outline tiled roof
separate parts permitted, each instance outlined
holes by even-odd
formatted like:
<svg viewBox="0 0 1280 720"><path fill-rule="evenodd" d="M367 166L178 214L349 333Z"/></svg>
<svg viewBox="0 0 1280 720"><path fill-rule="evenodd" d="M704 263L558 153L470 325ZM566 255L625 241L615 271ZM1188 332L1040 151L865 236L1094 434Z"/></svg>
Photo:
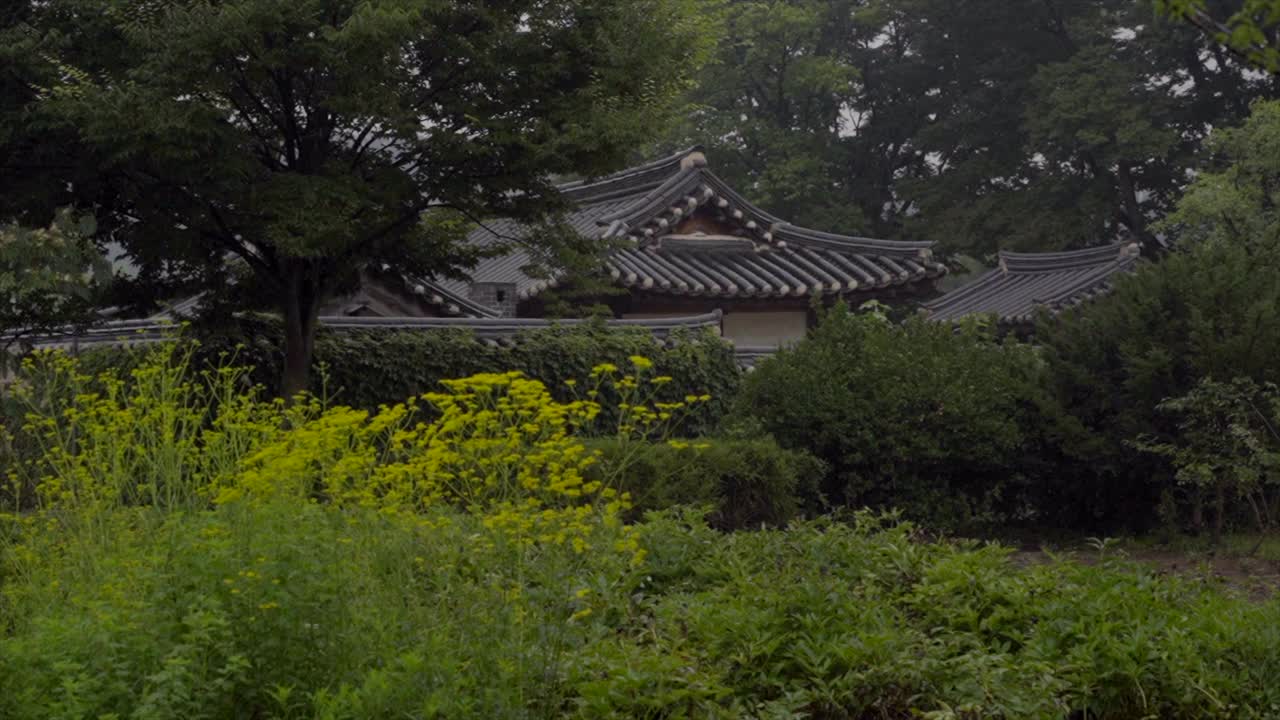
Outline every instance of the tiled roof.
<svg viewBox="0 0 1280 720"><path fill-rule="evenodd" d="M675 295L729 297L778 297L859 291L930 280L944 273L946 267L931 258L931 243L888 241L827 233L792 225L750 204L709 169L703 154L695 148L594 181L570 183L559 187L577 206L565 219L571 228L587 239L609 241L620 248L610 250L604 265L614 280L627 287ZM558 277L534 278L523 270L534 261L526 249L518 249L508 254L484 259L470 273L470 283L511 283L522 300L558 283ZM673 234L680 222L699 212L721 218L732 227L733 235ZM524 231L516 222L500 218L471 233L470 242L488 247L506 237L521 237ZM468 297L468 281L442 280L423 283L427 297L437 288L458 297Z"/></svg>
<svg viewBox="0 0 1280 720"><path fill-rule="evenodd" d="M456 317L444 318L320 316L319 321L323 327L339 330L417 330L426 331L452 329L469 330L479 339L488 342L507 342L522 331L559 327L569 327L593 322L588 319L532 319ZM103 322L82 332L27 338L29 344L42 349L79 349L100 346L141 344L168 340L174 337L176 326L174 317L165 312L146 319ZM718 329L722 320L719 310L697 315L648 319L604 319L604 325L611 329L640 329L650 331L659 341L680 330Z"/></svg>
<svg viewBox="0 0 1280 720"><path fill-rule="evenodd" d="M1109 291L1115 274L1133 269L1139 258L1138 245L1118 243L1101 247L1075 251L1046 253L1023 253L1001 252L999 266L967 284L923 305L928 317L941 321L949 321L976 314L996 314L1003 323L1029 323L1040 308L1054 313Z"/></svg>

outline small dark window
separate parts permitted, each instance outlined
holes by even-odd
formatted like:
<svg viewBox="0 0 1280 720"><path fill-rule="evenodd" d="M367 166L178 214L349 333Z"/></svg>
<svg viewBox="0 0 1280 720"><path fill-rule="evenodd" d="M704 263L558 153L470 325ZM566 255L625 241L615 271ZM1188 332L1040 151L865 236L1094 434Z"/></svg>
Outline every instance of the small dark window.
<svg viewBox="0 0 1280 720"><path fill-rule="evenodd" d="M499 304L505 302L506 295L505 290L498 290L496 293L496 299Z"/></svg>

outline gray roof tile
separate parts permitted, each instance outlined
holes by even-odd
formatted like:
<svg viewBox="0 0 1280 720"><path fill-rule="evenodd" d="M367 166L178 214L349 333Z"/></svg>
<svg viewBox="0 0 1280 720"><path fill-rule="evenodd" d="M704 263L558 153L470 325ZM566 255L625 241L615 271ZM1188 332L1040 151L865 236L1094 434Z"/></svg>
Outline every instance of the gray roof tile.
<svg viewBox="0 0 1280 720"><path fill-rule="evenodd" d="M1109 290L1114 275L1134 269L1139 259L1137 244L1117 243L1100 247L1074 251L1046 253L1022 253L1000 252L1000 266L987 272L973 281L924 304L923 308L930 318L941 321L953 321L968 315L995 314L1002 323L1025 323L1031 321L1040 308L1053 314Z"/></svg>

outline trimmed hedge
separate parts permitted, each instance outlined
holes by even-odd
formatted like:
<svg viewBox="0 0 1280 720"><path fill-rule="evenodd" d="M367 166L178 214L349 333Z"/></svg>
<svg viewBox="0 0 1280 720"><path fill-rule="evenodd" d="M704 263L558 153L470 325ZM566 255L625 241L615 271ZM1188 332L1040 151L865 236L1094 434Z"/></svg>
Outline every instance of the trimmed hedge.
<svg viewBox="0 0 1280 720"><path fill-rule="evenodd" d="M676 401L688 394L711 394L711 401L699 404L676 431L686 435L700 434L715 426L727 411L739 390L742 374L729 345L712 332L677 332L660 345L647 330L608 328L603 322L523 331L510 344L489 345L465 329L427 330L320 330L316 339L311 390L335 403L369 410L441 388L438 382L485 372L520 371L545 383L557 400L569 400L573 394L564 381L585 379L596 364L613 363L626 372L630 367L629 356L641 355L653 361L649 376L670 376L674 380L662 387L662 400ZM279 394L283 357L279 322L271 317L255 316L238 321L236 328L189 332L203 343L196 357L196 366L227 361L254 368L253 379L273 395ZM87 352L90 367L128 364L130 351L116 348ZM601 397L604 407L612 407L612 398Z"/></svg>
<svg viewBox="0 0 1280 720"><path fill-rule="evenodd" d="M606 474L619 465L626 465L626 470L619 479L620 489L631 494L636 520L645 513L680 506L710 506L709 525L722 530L758 528L762 525L780 527L805 514L813 514L823 507L818 485L826 469L824 463L808 453L784 449L770 437L740 440L706 439L668 443L643 443L602 440L592 443L592 447L602 451L601 471Z"/></svg>

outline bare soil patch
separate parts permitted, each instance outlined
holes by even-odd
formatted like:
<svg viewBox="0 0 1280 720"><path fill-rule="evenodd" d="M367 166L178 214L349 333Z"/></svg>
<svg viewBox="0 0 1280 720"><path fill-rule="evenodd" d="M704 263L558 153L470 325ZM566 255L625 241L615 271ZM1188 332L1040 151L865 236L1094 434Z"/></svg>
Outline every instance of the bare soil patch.
<svg viewBox="0 0 1280 720"><path fill-rule="evenodd" d="M1117 557L1150 566L1159 574L1172 574L1195 576L1238 592L1260 602L1280 596L1280 560L1201 551L1192 551L1156 548L1129 543L1106 549L1108 556ZM1102 557L1099 551L1082 543L1079 547L1053 550L1052 557L1065 557L1074 562L1096 564ZM1051 555L1041 548L1022 544L1011 558L1016 565L1025 566L1050 562Z"/></svg>

